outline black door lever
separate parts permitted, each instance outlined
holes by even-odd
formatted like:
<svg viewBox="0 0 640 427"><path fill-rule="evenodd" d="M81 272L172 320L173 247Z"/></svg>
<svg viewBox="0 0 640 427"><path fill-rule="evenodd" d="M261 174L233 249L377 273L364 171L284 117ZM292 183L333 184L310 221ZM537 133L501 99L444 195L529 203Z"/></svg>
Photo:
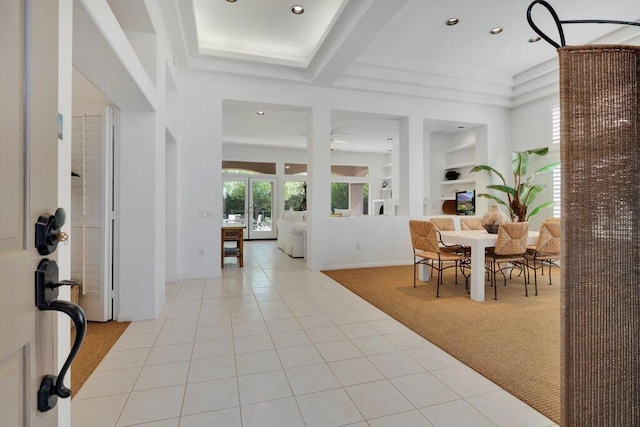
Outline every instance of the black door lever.
<svg viewBox="0 0 640 427"><path fill-rule="evenodd" d="M58 287L65 285L73 286L77 284L72 281L58 281L58 267L54 260L42 259L35 274L36 294L36 306L41 310L59 311L69 315L76 328L76 337L70 353L58 375L45 375L38 391L38 410L45 412L55 407L58 397L68 398L73 391L64 385L64 378L80 348L84 339L86 331L86 317L82 308L78 305L71 302L56 299L58 295Z"/></svg>

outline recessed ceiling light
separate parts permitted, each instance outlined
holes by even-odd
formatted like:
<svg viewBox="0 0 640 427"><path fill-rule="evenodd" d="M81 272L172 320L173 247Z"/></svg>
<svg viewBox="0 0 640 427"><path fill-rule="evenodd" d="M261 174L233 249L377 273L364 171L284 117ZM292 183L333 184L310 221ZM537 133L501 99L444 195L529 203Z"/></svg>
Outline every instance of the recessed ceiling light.
<svg viewBox="0 0 640 427"><path fill-rule="evenodd" d="M466 127L464 126L458 126L459 129L463 129Z"/></svg>
<svg viewBox="0 0 640 427"><path fill-rule="evenodd" d="M294 5L291 9L291 12L297 15L304 13L304 9L302 6L298 5Z"/></svg>
<svg viewBox="0 0 640 427"><path fill-rule="evenodd" d="M537 42L541 40L541 37L539 36L533 36L535 37L531 37L528 41L529 43L533 43Z"/></svg>
<svg viewBox="0 0 640 427"><path fill-rule="evenodd" d="M490 30L489 33L493 35L501 33L503 31L503 27L495 27Z"/></svg>
<svg viewBox="0 0 640 427"><path fill-rule="evenodd" d="M394 140L394 138L392 137L388 137L387 140L390 141Z"/></svg>
<svg viewBox="0 0 640 427"><path fill-rule="evenodd" d="M257 115L264 115L265 114L264 111L257 111Z"/></svg>
<svg viewBox="0 0 640 427"><path fill-rule="evenodd" d="M225 0L228 2L232 3L236 2L236 0Z"/></svg>
<svg viewBox="0 0 640 427"><path fill-rule="evenodd" d="M455 25L459 23L459 19L454 17L453 17L446 20L445 23L447 26L451 26Z"/></svg>

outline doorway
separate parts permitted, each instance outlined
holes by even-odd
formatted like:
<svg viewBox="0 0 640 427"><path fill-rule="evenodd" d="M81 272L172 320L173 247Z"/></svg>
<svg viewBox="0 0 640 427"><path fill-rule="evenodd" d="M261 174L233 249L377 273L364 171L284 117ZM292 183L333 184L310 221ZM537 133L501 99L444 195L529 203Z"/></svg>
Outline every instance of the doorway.
<svg viewBox="0 0 640 427"><path fill-rule="evenodd" d="M223 221L228 224L234 224L245 225L244 238L248 240L263 239L275 239L276 235L274 215L275 211L276 179L264 177L228 177L223 179L223 187L222 191L223 201Z"/></svg>
<svg viewBox="0 0 640 427"><path fill-rule="evenodd" d="M71 252L71 278L81 285L79 303L85 311L88 320L103 322L112 320L117 307L113 298L114 284L114 269L115 205L115 166L118 110L112 107L110 101L87 79L78 70L74 68L73 77L72 156L71 163L72 172L71 185L71 234L73 241Z"/></svg>

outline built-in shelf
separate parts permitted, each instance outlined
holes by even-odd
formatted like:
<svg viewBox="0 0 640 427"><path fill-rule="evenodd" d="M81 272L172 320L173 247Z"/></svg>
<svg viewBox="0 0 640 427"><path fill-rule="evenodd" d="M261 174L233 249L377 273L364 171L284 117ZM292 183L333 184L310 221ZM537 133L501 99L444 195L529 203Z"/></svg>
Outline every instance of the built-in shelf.
<svg viewBox="0 0 640 427"><path fill-rule="evenodd" d="M445 197L441 197L440 200L444 201L451 200L455 200L455 197L452 197L449 196Z"/></svg>
<svg viewBox="0 0 640 427"><path fill-rule="evenodd" d="M475 142L471 142L471 143L464 144L459 146L453 147L449 149L445 150L445 153L450 153L466 149L471 148L476 146Z"/></svg>
<svg viewBox="0 0 640 427"><path fill-rule="evenodd" d="M462 184L475 183L475 179L471 178L467 179L463 179L453 180L441 181L440 184L443 185L449 185Z"/></svg>
<svg viewBox="0 0 640 427"><path fill-rule="evenodd" d="M392 178L392 176L387 176L382 178L384 179L382 180L390 181Z"/></svg>
<svg viewBox="0 0 640 427"><path fill-rule="evenodd" d="M392 167L392 163L388 163L384 165L383 168L390 168Z"/></svg>
<svg viewBox="0 0 640 427"><path fill-rule="evenodd" d="M464 162L456 164L449 165L444 168L446 170L457 169L467 167L472 167L476 165L476 162L472 161L468 162Z"/></svg>

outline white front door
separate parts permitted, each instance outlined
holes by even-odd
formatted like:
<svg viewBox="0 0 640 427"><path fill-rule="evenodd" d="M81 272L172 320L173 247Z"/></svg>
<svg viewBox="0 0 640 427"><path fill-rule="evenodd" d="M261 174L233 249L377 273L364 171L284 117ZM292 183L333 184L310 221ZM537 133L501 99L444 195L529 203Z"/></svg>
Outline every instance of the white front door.
<svg viewBox="0 0 640 427"><path fill-rule="evenodd" d="M57 411L39 412L37 408L37 392L44 374L58 374L55 353L57 330L56 314L50 311L40 312L35 305L34 273L42 257L34 247L34 225L40 215L55 212L57 203L57 136L58 2L51 0L0 0L0 116L0 390L0 424L4 426L57 426ZM47 257L54 260L55 254Z"/></svg>

